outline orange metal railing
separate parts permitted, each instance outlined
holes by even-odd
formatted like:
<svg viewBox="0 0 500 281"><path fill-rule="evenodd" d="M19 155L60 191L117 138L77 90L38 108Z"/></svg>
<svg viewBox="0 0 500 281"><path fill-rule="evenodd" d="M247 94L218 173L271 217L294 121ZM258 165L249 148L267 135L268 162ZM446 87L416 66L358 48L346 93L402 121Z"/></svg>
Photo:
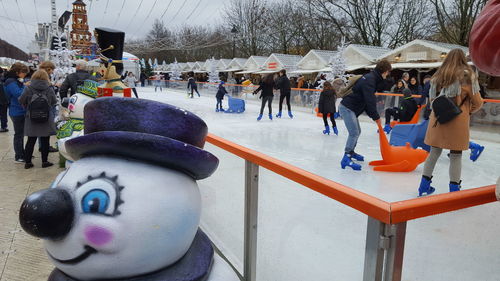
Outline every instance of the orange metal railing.
<svg viewBox="0 0 500 281"><path fill-rule="evenodd" d="M496 201L495 192L495 186L493 185L451 193L435 195L425 197L390 203L314 174L277 159L264 154L239 145L212 134L208 134L206 141L212 144L239 157L254 163L326 196L353 208L371 217L388 224L395 224L411 220L468 208L494 202Z"/></svg>

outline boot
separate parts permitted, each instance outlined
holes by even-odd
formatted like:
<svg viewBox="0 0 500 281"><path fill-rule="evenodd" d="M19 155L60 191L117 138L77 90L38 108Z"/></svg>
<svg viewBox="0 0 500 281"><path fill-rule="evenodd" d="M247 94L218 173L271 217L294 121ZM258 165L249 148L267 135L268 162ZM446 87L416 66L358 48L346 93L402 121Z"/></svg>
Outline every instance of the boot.
<svg viewBox="0 0 500 281"><path fill-rule="evenodd" d="M272 114L270 114L268 115L270 120L273 120Z"/></svg>
<svg viewBox="0 0 500 281"><path fill-rule="evenodd" d="M293 115L291 111L288 111L288 114L291 119L293 119L294 116Z"/></svg>
<svg viewBox="0 0 500 281"><path fill-rule="evenodd" d="M328 125L326 125L325 128L325 130L323 130L323 134L331 135L330 134L330 130Z"/></svg>
<svg viewBox="0 0 500 281"><path fill-rule="evenodd" d="M449 191L452 192L460 191L461 187L461 181L458 183L454 182L450 182L449 187Z"/></svg>
<svg viewBox="0 0 500 281"><path fill-rule="evenodd" d="M333 130L334 134L338 136L338 131L337 127L333 127Z"/></svg>
<svg viewBox="0 0 500 281"><path fill-rule="evenodd" d="M473 142L470 142L469 145L469 149L471 150L470 159L471 160L474 162L479 158L485 148L485 147Z"/></svg>
<svg viewBox="0 0 500 281"><path fill-rule="evenodd" d="M418 188L419 194L419 196L428 195L432 194L435 190L436 189L431 186L432 180L431 182L432 177L430 178L426 176L422 176L422 177L419 189Z"/></svg>
<svg viewBox="0 0 500 281"><path fill-rule="evenodd" d="M259 114L258 118L257 116L257 121L260 121L262 118L262 114Z"/></svg>
<svg viewBox="0 0 500 281"><path fill-rule="evenodd" d="M351 157L358 161L359 161L363 162L364 160L364 156L358 154L354 152L352 152L351 155Z"/></svg>
<svg viewBox="0 0 500 281"><path fill-rule="evenodd" d="M391 132L392 128L390 125L391 124L387 124L383 127L385 128L383 130L387 133L385 134L389 134Z"/></svg>
<svg viewBox="0 0 500 281"><path fill-rule="evenodd" d="M281 118L282 114L282 113L280 110L276 116L277 118Z"/></svg>
<svg viewBox="0 0 500 281"><path fill-rule="evenodd" d="M345 169L346 167L350 167L354 170L360 171L362 167L358 164L353 162L350 155L346 153L341 161L341 165L342 169Z"/></svg>
<svg viewBox="0 0 500 281"><path fill-rule="evenodd" d="M334 119L338 119L340 116L341 115L337 112L335 112L334 115Z"/></svg>
<svg viewBox="0 0 500 281"><path fill-rule="evenodd" d="M226 111L222 108L221 107L219 111L221 112L225 112Z"/></svg>
<svg viewBox="0 0 500 281"><path fill-rule="evenodd" d="M217 107L215 111L218 112L219 112L219 109Z"/></svg>

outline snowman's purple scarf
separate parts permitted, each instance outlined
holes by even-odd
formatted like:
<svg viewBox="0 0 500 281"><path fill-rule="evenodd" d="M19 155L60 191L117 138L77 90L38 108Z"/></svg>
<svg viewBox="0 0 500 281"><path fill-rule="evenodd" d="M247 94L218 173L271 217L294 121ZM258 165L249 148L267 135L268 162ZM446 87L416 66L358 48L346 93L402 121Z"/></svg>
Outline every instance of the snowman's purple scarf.
<svg viewBox="0 0 500 281"><path fill-rule="evenodd" d="M199 229L192 244L186 255L173 265L155 272L145 275L122 279L98 279L104 281L204 281L208 279L213 262L214 250L208 237ZM74 279L66 275L56 268L49 277L48 281L78 281L78 279Z"/></svg>

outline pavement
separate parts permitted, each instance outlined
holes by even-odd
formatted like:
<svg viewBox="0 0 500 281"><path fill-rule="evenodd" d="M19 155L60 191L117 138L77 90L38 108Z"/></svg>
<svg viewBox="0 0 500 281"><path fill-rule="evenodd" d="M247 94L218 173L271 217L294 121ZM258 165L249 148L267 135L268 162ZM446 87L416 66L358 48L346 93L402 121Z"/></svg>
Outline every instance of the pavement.
<svg viewBox="0 0 500 281"><path fill-rule="evenodd" d="M0 133L0 281L39 281L46 280L53 268L53 266L48 259L44 250L42 240L30 236L23 231L18 221L19 209L22 202L27 195L39 190L48 187L52 181L62 170L55 165L48 168L42 169L40 156L36 145L33 162L35 167L28 170L24 170L24 165L14 162L14 155L12 142L13 136L13 130L12 123L9 123L9 133ZM58 160L58 153L51 153L48 160L56 164ZM50 143L56 142L54 136Z"/></svg>

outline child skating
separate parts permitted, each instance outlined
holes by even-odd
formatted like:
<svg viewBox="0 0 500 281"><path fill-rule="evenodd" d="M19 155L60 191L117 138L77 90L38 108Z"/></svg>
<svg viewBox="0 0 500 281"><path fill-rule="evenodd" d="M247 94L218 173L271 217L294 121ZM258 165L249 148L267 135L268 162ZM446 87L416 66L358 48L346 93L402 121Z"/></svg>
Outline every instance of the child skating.
<svg viewBox="0 0 500 281"><path fill-rule="evenodd" d="M216 112L224 112L224 110L222 107L222 100L223 100L225 95L228 94L228 93L225 87L224 86L225 82L223 81L221 81L218 87L218 90L216 94L217 103L216 104Z"/></svg>
<svg viewBox="0 0 500 281"><path fill-rule="evenodd" d="M338 130L336 124L335 118L334 118L336 111L336 93L329 81L325 82L324 81L323 90L320 95L318 106L318 113L322 113L325 129L322 134L326 134L330 135L330 128L328 124L328 116L329 114L332 125L333 134L338 135Z"/></svg>

